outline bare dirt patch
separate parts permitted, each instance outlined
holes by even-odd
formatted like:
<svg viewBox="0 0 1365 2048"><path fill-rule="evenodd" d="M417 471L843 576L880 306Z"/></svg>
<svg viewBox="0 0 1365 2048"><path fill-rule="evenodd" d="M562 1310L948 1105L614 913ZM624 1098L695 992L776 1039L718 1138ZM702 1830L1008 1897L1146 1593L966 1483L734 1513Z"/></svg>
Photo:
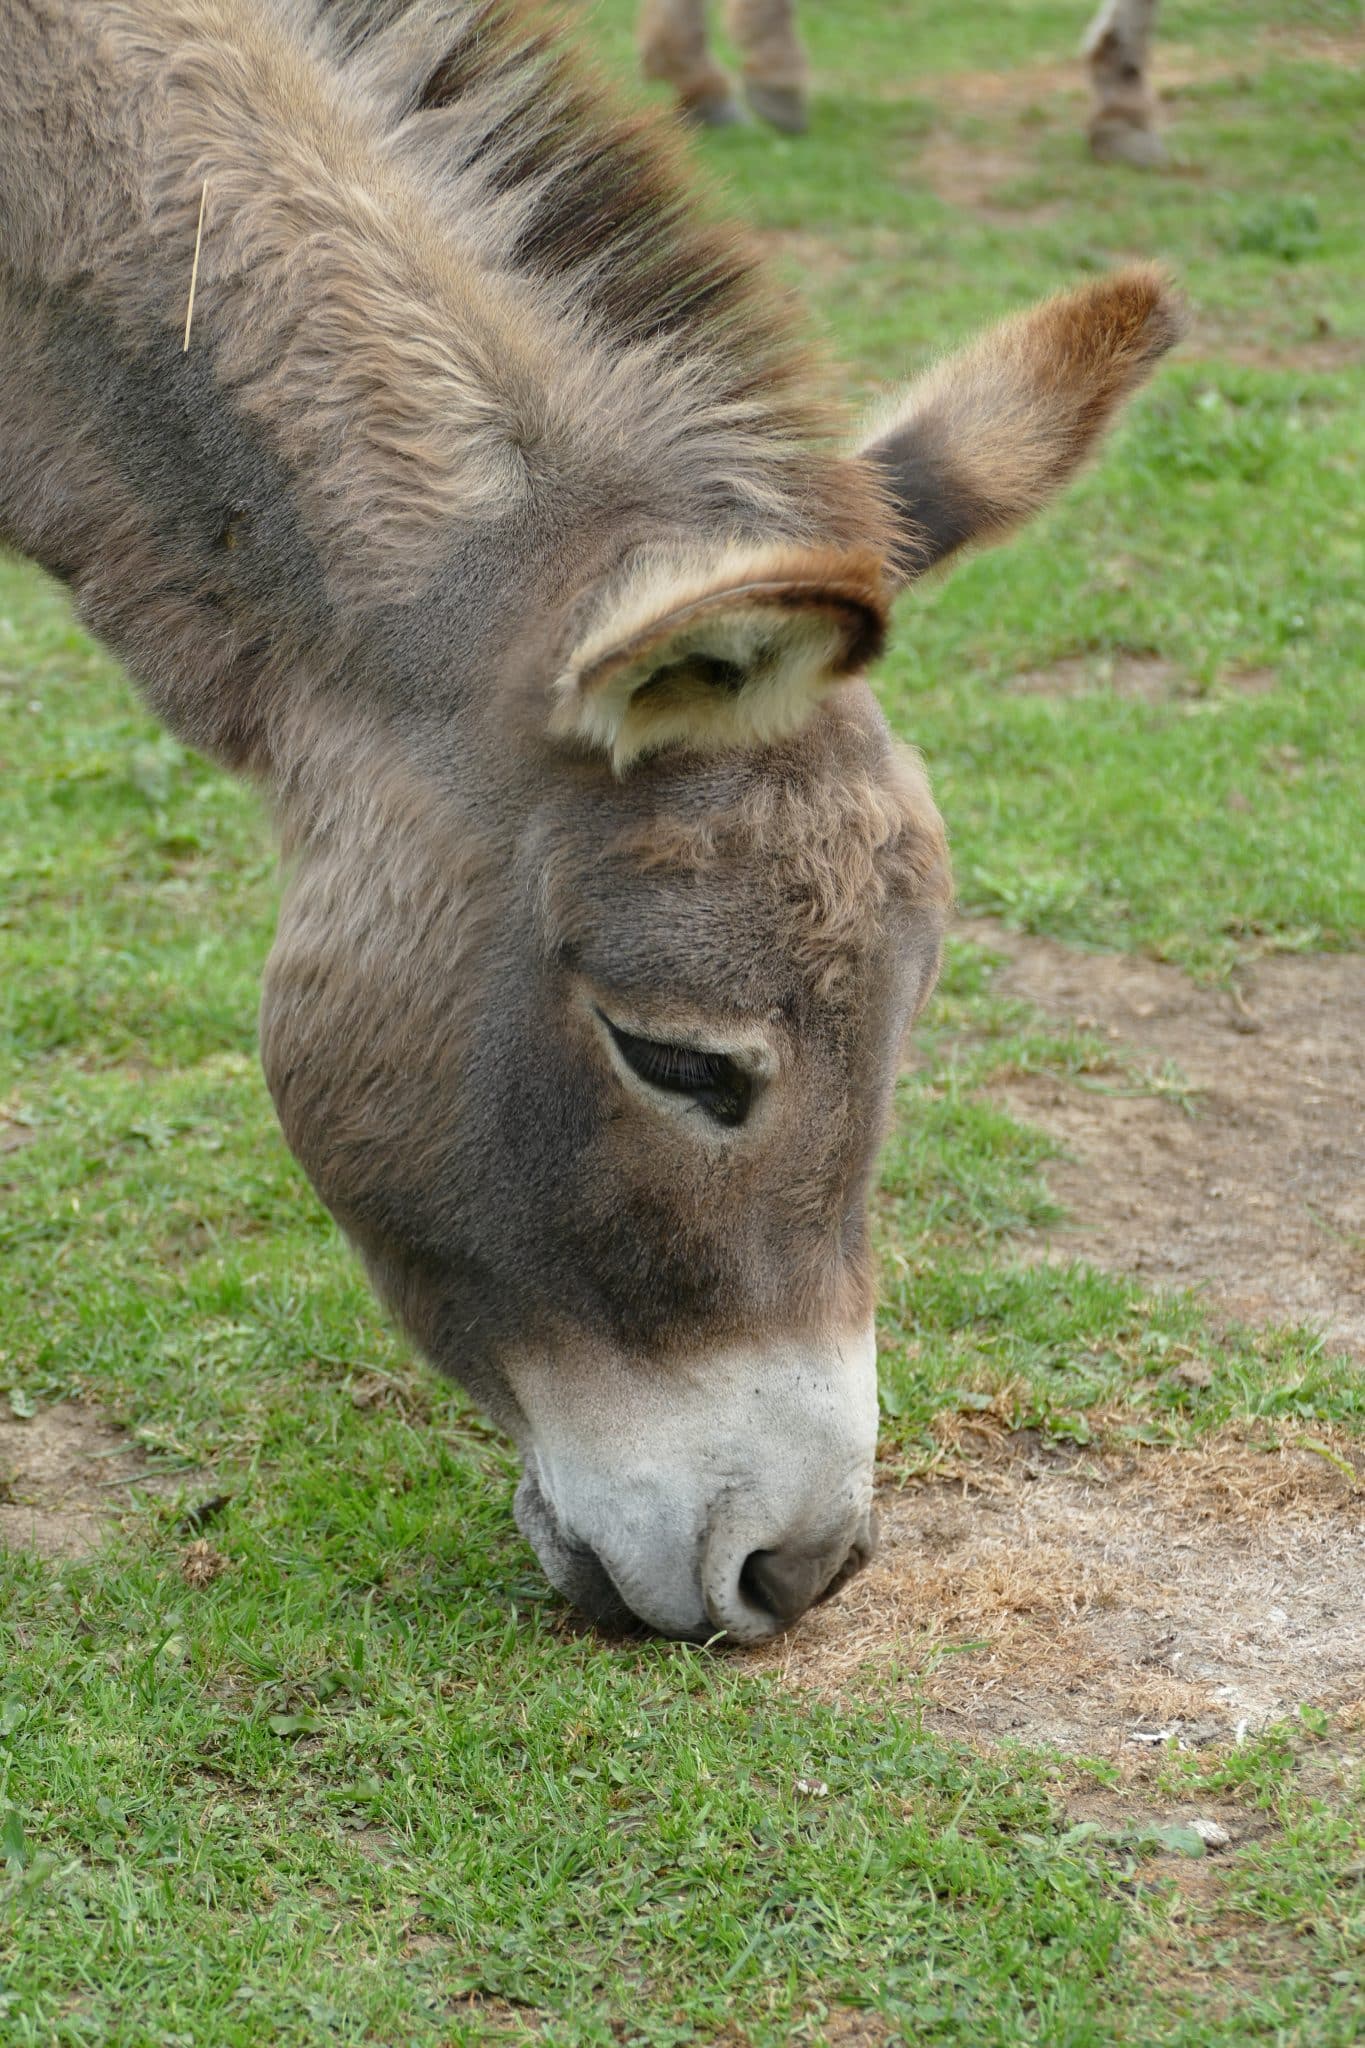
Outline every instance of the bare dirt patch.
<svg viewBox="0 0 1365 2048"><path fill-rule="evenodd" d="M532 2009L517 2007L497 1997L471 1992L454 1997L447 2002L447 2010L467 2025L478 2024L482 2038L492 2040L539 2040L545 2038L545 2020Z"/></svg>
<svg viewBox="0 0 1365 2048"><path fill-rule="evenodd" d="M874 2011L841 2006L828 2008L822 2019L812 2014L795 2021L791 2040L794 2048L815 2048L816 2043L821 2048L888 2048L888 2044L905 2040L903 2034L893 2032L892 2024ZM711 2041L711 2048L750 2048L752 2035L739 2023L730 2023Z"/></svg>
<svg viewBox="0 0 1365 2048"><path fill-rule="evenodd" d="M1268 48L1293 60L1324 63L1355 72L1365 66L1365 29L1339 31L1305 22L1271 24L1260 30L1260 40Z"/></svg>
<svg viewBox="0 0 1365 2048"><path fill-rule="evenodd" d="M1324 63L1355 70L1365 61L1365 34L1357 30L1339 33L1278 25L1255 32L1235 49L1219 51L1157 38L1152 51L1152 83L1159 99L1194 86L1253 76L1268 60ZM1089 80L1078 37L1074 50L1013 67L962 71L925 80L908 67L904 78L886 82L885 97L894 98L931 90L937 103L976 114L1025 111L1069 114L1068 102L1088 103Z"/></svg>
<svg viewBox="0 0 1365 2048"><path fill-rule="evenodd" d="M980 115L1035 110L1055 110L1059 102L1084 102L1088 91L1087 67L1079 54L1079 37L1075 51L1060 59L1053 57L1015 66L959 71L926 81L908 75L904 85L888 82L887 97L894 97L912 88L921 94L931 88L936 102L960 110ZM1167 63L1171 63L1175 46L1167 46ZM1197 61L1199 53L1185 51L1192 61Z"/></svg>
<svg viewBox="0 0 1365 2048"><path fill-rule="evenodd" d="M36 1142L39 1136L38 1131L20 1107L12 1104L0 1104L0 1155L4 1155L24 1148Z"/></svg>
<svg viewBox="0 0 1365 2048"><path fill-rule="evenodd" d="M1199 986L1175 968L1136 956L1090 955L973 919L969 930L1008 957L996 986L1027 999L1051 1017L1100 1032L1132 1051L1137 1070L1132 1080L1027 1075L1002 1083L991 1092L1015 1117L1044 1129L1066 1152L1046 1169L1049 1188L1066 1212L1064 1221L1031 1236L1037 1254L1060 1262L1080 1258L1172 1287L1198 1287L1227 1311L1251 1321L1314 1324L1339 1348L1365 1359L1365 956L1271 957L1250 966L1232 990ZM1144 1091L1144 1070L1161 1092Z"/></svg>
<svg viewBox="0 0 1365 2048"><path fill-rule="evenodd" d="M833 1695L901 1688L937 1729L988 1742L1013 1740L1133 1763L1172 1739L1191 1744L1232 1739L1309 1704L1350 1710L1365 1697L1365 1449L1336 1444L1329 1458L1303 1445L1261 1449L1230 1437L1193 1451L1074 1452L1024 1438L969 1479L927 1484L880 1498L882 1542L874 1561L830 1605L807 1616L793 1635L748 1656L794 1685Z"/></svg>
<svg viewBox="0 0 1365 2048"><path fill-rule="evenodd" d="M82 1557L97 1549L119 1516L140 1492L172 1497L184 1486L184 1475L152 1471L135 1443L89 1408L73 1402L44 1408L28 1421L0 1415L0 1547L29 1550L49 1559Z"/></svg>
<svg viewBox="0 0 1365 2048"><path fill-rule="evenodd" d="M1321 314L1296 314L1295 308L1283 304L1270 318L1278 328L1288 327L1291 332L1250 335L1238 328L1230 311L1204 311L1195 319L1184 345L1184 353L1197 358L1214 358L1240 366L1326 375L1357 369L1365 351L1365 339L1358 334L1336 332Z"/></svg>
<svg viewBox="0 0 1365 2048"><path fill-rule="evenodd" d="M1106 657L1068 656L1047 668L1020 671L1007 683L1009 693L1015 695L1040 695L1071 698L1106 692L1127 701L1153 703L1190 693L1189 681L1170 661L1153 654L1118 654Z"/></svg>
<svg viewBox="0 0 1365 2048"><path fill-rule="evenodd" d="M1180 666L1155 653L1121 651L1065 657L1046 668L1018 671L1005 686L1009 694L1042 696L1069 699L1106 694L1124 701L1153 704L1194 700L1205 692ZM1226 668L1218 679L1218 688L1236 695L1252 697L1266 695L1278 686L1279 679L1273 668Z"/></svg>
<svg viewBox="0 0 1365 2048"><path fill-rule="evenodd" d="M987 142L967 138L941 124L927 140L915 160L911 175L944 202L979 212L1039 223L1059 217L1062 210L1060 201L1013 200L1010 190L1037 176L1039 165L1037 129L1001 133Z"/></svg>
<svg viewBox="0 0 1365 2048"><path fill-rule="evenodd" d="M872 2012L840 2007L830 2010L821 2026L819 2038L830 2048L880 2048L893 2039L889 2023Z"/></svg>
<svg viewBox="0 0 1365 2048"><path fill-rule="evenodd" d="M752 231L751 239L766 256L785 266L804 287L817 287L842 281L854 267L857 259L853 253L823 235L800 229L763 229Z"/></svg>
<svg viewBox="0 0 1365 2048"><path fill-rule="evenodd" d="M1079 49L1080 37L1070 51L1019 65L960 71L926 79L908 70L904 79L889 80L882 92L887 99L932 93L935 103L953 111L984 117L1014 116L1053 117L1074 127L1083 127L1090 94L1088 67ZM1152 51L1152 84L1159 98L1187 87L1250 74L1269 46L1254 41L1236 55L1158 40Z"/></svg>

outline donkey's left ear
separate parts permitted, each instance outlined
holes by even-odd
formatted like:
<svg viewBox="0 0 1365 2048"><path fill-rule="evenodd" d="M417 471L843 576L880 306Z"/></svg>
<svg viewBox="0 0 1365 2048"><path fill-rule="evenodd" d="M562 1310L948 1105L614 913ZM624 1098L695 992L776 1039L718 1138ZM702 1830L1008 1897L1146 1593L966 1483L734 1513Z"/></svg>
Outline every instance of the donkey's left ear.
<svg viewBox="0 0 1365 2048"><path fill-rule="evenodd" d="M595 596L576 645L553 685L552 734L603 749L619 773L640 755L677 744L709 749L768 743L797 730L832 686L864 667L881 649L890 594L881 555L738 545L690 557L645 553Z"/></svg>
<svg viewBox="0 0 1365 2048"><path fill-rule="evenodd" d="M935 367L891 405L859 452L880 470L898 529L897 580L909 581L967 544L998 540L1041 508L1081 467L1120 405L1134 392L1182 332L1181 301L1159 270L1142 265L1049 300L986 334L980 341Z"/></svg>

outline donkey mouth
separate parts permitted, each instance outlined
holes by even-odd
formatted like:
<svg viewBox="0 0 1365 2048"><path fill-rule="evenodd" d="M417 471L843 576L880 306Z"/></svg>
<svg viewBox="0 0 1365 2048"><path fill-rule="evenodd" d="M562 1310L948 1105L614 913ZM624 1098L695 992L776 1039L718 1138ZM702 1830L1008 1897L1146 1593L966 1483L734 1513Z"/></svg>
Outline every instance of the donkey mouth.
<svg viewBox="0 0 1365 2048"><path fill-rule="evenodd" d="M624 1596L612 1572L592 1547L568 1533L544 1491L536 1468L525 1468L513 1500L516 1524L533 1548L548 1581L594 1625L614 1635L650 1633L705 1643L723 1636L736 1643L759 1642L790 1627L804 1611L837 1595L877 1547L875 1517L865 1513L860 1531L839 1562L832 1569L829 1555L751 1551L740 1568L724 1554L729 1547L724 1540L710 1546L703 1557L702 1584L697 1590L697 1618L694 1624L677 1613L675 1588L670 1619L651 1619ZM706 1579L729 1588L729 1597L721 1600L706 1588Z"/></svg>
<svg viewBox="0 0 1365 2048"><path fill-rule="evenodd" d="M514 1515L518 1528L534 1550L550 1584L594 1624L613 1633L637 1633L645 1626L619 1593L609 1573L592 1550L567 1535L544 1496L533 1468L525 1467L514 1498Z"/></svg>

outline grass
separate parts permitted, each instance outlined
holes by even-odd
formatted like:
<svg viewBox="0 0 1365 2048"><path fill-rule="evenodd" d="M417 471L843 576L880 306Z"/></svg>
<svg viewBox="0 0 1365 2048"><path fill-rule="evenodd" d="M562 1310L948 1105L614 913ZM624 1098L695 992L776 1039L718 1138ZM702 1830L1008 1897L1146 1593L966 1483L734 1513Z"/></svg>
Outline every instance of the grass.
<svg viewBox="0 0 1365 2048"><path fill-rule="evenodd" d="M33 1140L0 1157L0 1397L18 1413L77 1395L134 1431L154 1465L228 1500L205 1533L227 1567L206 1587L186 1584L181 1502L135 1502L97 1557L57 1568L16 1550L0 1561L0 2040L12 2044L454 2044L540 2033L557 2044L873 2040L1087 2048L1353 2044L1365 2029L1364 1799L1358 1731L1310 1713L1232 1751L1165 1758L1142 1796L1159 1820L1078 1830L1068 1799L1102 1767L1027 1750L983 1756L945 1739L897 1693L821 1705L718 1655L575 1634L511 1524L512 1460L458 1395L432 1384L392 1337L282 1146L254 1060L252 1019L276 887L267 829L253 800L165 738L38 576L0 566L0 1131ZM862 384L908 372L980 321L1122 255L1161 253L1183 277L1197 313L1192 338L1080 489L1027 537L906 599L883 687L891 717L929 755L966 905L1079 944L1145 948L1214 977L1255 951L1361 943L1362 407L1349 352L1365 327L1358 75L1337 60L1354 8L1182 0L1164 14L1176 170L1145 180L1088 166L1072 99L1036 67L1070 57L1083 22L1073 4L998 0L986 39L960 7L849 0L808 23L821 90L807 141L728 133L703 145ZM1011 1232L1045 1213L1044 1141L985 1105L981 1082L1022 1066L1113 1079L1112 1047L1050 1029L994 991L989 953L957 944L886 1154L879 1197L886 1464L913 1473L941 1460L945 1419L990 1400L1012 1421L1075 1442L1098 1430L1169 1443L1227 1425L1362 1432L1361 1379L1309 1332L1225 1329L1193 1298L1153 1299L1120 1278L1020 1265ZM1150 1828L1214 1796L1247 1817L1234 1852L1198 1863L1159 1853ZM1082 681L1065 699L1011 691L1010 678L1067 661ZM950 174L989 147L1001 165L987 198L955 199ZM1156 701L1132 701L1112 678L1139 660L1175 679ZM601 10L609 57L627 61L630 6ZM1191 1352L1219 1362L1206 1388L1169 1368Z"/></svg>

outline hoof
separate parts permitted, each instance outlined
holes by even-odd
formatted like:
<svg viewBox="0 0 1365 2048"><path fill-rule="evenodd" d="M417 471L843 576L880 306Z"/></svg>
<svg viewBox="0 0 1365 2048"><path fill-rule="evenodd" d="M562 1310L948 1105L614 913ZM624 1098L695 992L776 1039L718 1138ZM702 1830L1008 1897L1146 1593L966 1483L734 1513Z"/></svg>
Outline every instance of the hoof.
<svg viewBox="0 0 1365 2048"><path fill-rule="evenodd" d="M728 91L704 95L681 101L679 107L681 117L687 125L696 128L725 128L744 124L747 118L744 109L736 98Z"/></svg>
<svg viewBox="0 0 1365 2048"><path fill-rule="evenodd" d="M799 88L773 86L757 81L746 81L745 92L749 105L755 115L784 134L795 135L804 134L809 123L805 95Z"/></svg>
<svg viewBox="0 0 1365 2048"><path fill-rule="evenodd" d="M1155 130L1137 127L1125 122L1100 122L1092 126L1089 137L1091 152L1097 161L1122 164L1139 169L1157 169L1169 165L1169 157L1162 138Z"/></svg>

